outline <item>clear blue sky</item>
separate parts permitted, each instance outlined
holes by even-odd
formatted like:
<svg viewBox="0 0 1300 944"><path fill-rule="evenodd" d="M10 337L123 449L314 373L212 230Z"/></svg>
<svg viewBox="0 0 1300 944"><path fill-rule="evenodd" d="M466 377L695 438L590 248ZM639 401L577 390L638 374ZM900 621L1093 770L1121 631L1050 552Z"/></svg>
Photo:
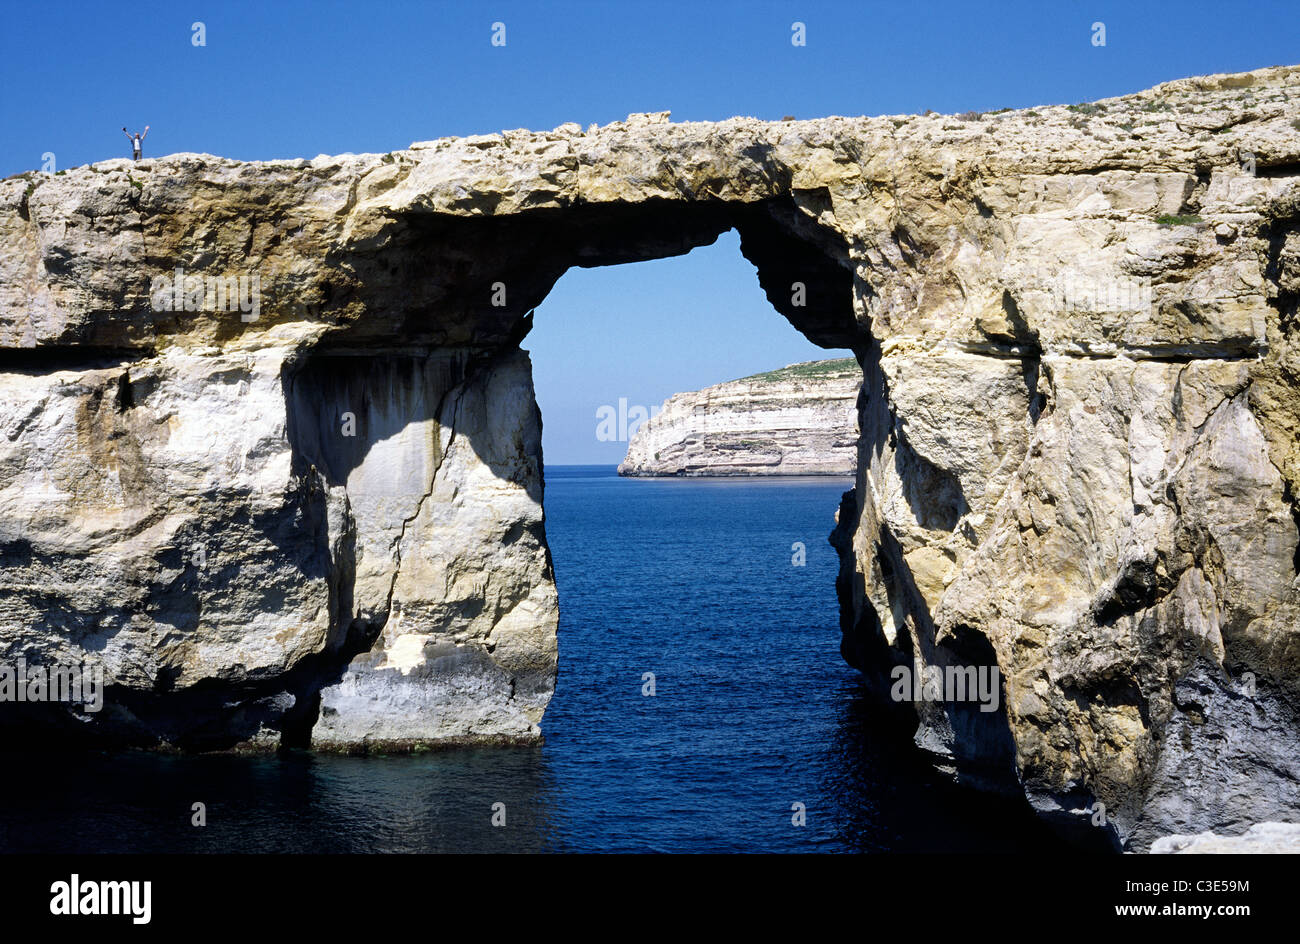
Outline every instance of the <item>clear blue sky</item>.
<svg viewBox="0 0 1300 944"><path fill-rule="evenodd" d="M670 110L677 119L767 118L978 110L1088 100L1137 90L1175 77L1300 62L1300 1L1198 2L860 2L495 2L102 2L5 4L0 32L0 177L40 167L45 151L63 168L129 153L121 128L151 125L146 154L200 151L249 160L398 149L416 140L521 127L546 129L567 121L607 123L632 112ZM821 355L770 309L732 235L680 259L567 273L540 309L532 337L549 463L619 461L625 444L595 441L595 406L607 403L657 404L670 393ZM790 44L793 21L806 23L807 46ZM1106 23L1106 47L1092 46L1091 23ZM490 44L495 21L506 23L506 46ZM206 47L191 45L193 22L206 26Z"/></svg>

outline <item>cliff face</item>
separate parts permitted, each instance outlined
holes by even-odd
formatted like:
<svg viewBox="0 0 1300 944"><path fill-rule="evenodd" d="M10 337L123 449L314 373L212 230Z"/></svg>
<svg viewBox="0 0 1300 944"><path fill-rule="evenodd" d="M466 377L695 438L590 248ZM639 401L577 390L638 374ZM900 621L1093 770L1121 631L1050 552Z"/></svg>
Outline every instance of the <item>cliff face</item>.
<svg viewBox="0 0 1300 944"><path fill-rule="evenodd" d="M629 476L815 475L824 474L852 475L857 462L857 399L863 373L854 359L846 359L797 365L673 396L634 435L618 474Z"/></svg>
<svg viewBox="0 0 1300 944"><path fill-rule="evenodd" d="M771 302L814 342L853 350L864 367L857 480L836 525L845 653L954 777L1027 796L1045 813L1123 840L1293 818L1300 805L1300 586L1296 579L1300 342L1300 68L1181 81L1106 103L979 116L673 124L655 115L584 132L576 126L422 143L400 153L247 164L196 154L0 181L0 658L103 665L110 683L105 710L93 715L50 703L3 704L2 721L85 737L202 746L282 739L344 747L360 742L532 737L554 682L556 603L543 527L539 422L521 343L531 311L565 270L683 253L734 226ZM894 668L996 670L997 701L891 701Z"/></svg>

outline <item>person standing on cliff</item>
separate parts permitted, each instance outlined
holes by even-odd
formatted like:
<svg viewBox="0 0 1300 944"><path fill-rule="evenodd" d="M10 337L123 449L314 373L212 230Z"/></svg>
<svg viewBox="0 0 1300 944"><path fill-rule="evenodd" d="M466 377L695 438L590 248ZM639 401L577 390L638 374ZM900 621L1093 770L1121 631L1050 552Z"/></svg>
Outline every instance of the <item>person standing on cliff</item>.
<svg viewBox="0 0 1300 944"><path fill-rule="evenodd" d="M149 126L147 125L142 133L133 134L124 127L122 129L132 141L133 149L133 160L140 160L142 156L142 142L149 130Z"/></svg>

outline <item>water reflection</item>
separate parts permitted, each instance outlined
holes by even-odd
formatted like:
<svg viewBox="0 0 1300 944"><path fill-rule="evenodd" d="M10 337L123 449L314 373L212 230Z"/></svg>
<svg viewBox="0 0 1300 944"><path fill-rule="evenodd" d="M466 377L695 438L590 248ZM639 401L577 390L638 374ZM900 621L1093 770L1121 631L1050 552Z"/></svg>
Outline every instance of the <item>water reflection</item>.
<svg viewBox="0 0 1300 944"><path fill-rule="evenodd" d="M1054 841L1018 807L994 803L948 788L898 745L874 731L859 682L849 679L833 692L834 730L828 744L814 757L753 754L740 764L677 745L645 746L641 761L601 764L588 752L592 765L557 776L578 752L572 745L456 750L415 756L361 757L291 753L280 756L169 756L134 752L5 756L6 770L24 772L0 785L0 848L7 852L276 852L280 853L631 851L1023 851L1055 847ZM817 786L803 792L809 826L795 830L783 795L758 802L727 773L750 768L781 782L810 773ZM193 803L206 803L207 826L191 826ZM493 804L504 803L506 828L492 826Z"/></svg>
<svg viewBox="0 0 1300 944"><path fill-rule="evenodd" d="M538 747L444 752L410 757L349 757L293 753L280 756L164 756L139 753L7 757L7 770L24 770L23 779L6 778L0 790L0 849L10 852L532 852L554 847L550 817L557 804ZM506 829L491 826L494 803L505 803ZM207 826L191 825L193 803L205 803Z"/></svg>

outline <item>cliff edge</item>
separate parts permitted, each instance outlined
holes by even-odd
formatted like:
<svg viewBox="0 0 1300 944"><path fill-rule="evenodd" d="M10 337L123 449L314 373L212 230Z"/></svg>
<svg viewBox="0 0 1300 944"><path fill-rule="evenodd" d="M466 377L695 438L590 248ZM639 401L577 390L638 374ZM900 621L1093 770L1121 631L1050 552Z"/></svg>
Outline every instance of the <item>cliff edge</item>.
<svg viewBox="0 0 1300 944"><path fill-rule="evenodd" d="M639 427L629 444L627 455L617 472L625 476L852 475L857 465L857 398L863 375L856 361L849 358L802 363L670 397L660 411Z"/></svg>

